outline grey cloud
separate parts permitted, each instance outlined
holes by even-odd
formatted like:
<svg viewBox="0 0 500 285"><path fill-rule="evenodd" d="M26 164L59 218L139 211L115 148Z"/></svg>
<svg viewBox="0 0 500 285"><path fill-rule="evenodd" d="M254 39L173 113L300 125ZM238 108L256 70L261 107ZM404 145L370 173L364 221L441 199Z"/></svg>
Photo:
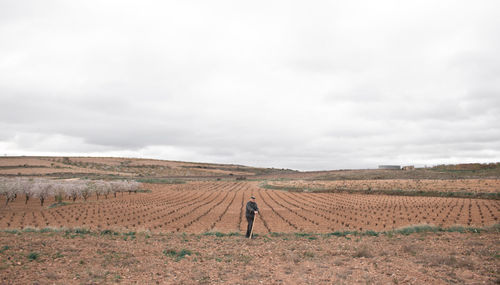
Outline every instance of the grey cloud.
<svg viewBox="0 0 500 285"><path fill-rule="evenodd" d="M76 2L46 1L2 1L0 7L0 81L0 145L6 148L0 152L15 154L58 153L143 156L181 160L195 160L303 169L360 168L384 163L421 162L499 161L500 86L498 80L500 65L496 55L500 42L496 39L500 29L500 22L496 14L499 5L495 0L476 3L460 1L402 3L398 1L324 2L307 3L290 1L240 3L228 1L143 3L139 4L129 1Z"/></svg>

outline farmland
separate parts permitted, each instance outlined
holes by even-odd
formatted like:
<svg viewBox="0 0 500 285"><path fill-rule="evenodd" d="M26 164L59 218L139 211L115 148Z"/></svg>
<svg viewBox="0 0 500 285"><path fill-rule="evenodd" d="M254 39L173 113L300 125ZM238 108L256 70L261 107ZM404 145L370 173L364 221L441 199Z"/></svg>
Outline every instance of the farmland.
<svg viewBox="0 0 500 285"><path fill-rule="evenodd" d="M409 175L421 176L425 172L383 171L299 172L288 170L251 168L242 166L109 158L37 158L0 159L1 168L0 189L1 283L30 283L30 277L45 283L99 283L156 281L167 284L190 284L223 282L233 284L261 281L268 283L367 283L467 283L480 282L493 283L499 281L498 263L500 203L498 196L500 185L495 166L452 169L442 168L423 170L433 178L404 178ZM241 235L246 231L245 204L254 195L260 209L255 226L256 240L246 240ZM182 274L183 268L191 268L191 274ZM433 269L437 264L445 266L443 270ZM13 272L19 272L19 279L13 279ZM98 247L98 253L88 249ZM260 262L270 267L259 267ZM57 264L68 264L63 269Z"/></svg>
<svg viewBox="0 0 500 285"><path fill-rule="evenodd" d="M9 203L0 216L0 228L21 229L27 227L42 228L46 227L102 229L143 231L200 233L214 231L226 233L243 231L246 226L243 207L251 195L256 197L261 209L261 214L255 229L256 233L287 232L303 232L320 233L349 230L365 231L370 230L378 231L389 230L417 224L430 224L443 227L458 225L481 227L497 223L500 216L500 203L496 200L431 197L416 197L338 193L300 193L263 189L258 182L234 181L209 182L198 181L182 184L144 184L143 188L149 190L136 193L122 192L114 197L105 198L95 195L85 200L69 201L63 206L49 208L32 199L27 204L23 198Z"/></svg>

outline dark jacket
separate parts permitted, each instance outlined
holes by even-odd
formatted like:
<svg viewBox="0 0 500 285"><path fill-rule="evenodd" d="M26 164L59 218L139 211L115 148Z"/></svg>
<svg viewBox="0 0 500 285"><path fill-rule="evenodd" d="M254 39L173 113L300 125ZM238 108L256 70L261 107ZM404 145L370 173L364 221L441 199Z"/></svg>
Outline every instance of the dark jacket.
<svg viewBox="0 0 500 285"><path fill-rule="evenodd" d="M252 201L249 201L246 205L246 217L249 218L254 218L255 213L253 212L257 211L258 212L259 210L256 203Z"/></svg>

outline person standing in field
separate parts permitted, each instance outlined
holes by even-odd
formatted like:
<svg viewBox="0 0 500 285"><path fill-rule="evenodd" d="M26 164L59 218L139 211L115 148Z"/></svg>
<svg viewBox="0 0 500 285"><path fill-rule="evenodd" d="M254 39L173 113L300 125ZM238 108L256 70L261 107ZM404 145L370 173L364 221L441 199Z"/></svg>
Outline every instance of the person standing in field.
<svg viewBox="0 0 500 285"><path fill-rule="evenodd" d="M246 217L248 224L247 228L246 237L249 238L252 231L253 225L254 220L255 216L259 211L258 207L255 201L255 197L253 195L250 199L250 200L246 205Z"/></svg>

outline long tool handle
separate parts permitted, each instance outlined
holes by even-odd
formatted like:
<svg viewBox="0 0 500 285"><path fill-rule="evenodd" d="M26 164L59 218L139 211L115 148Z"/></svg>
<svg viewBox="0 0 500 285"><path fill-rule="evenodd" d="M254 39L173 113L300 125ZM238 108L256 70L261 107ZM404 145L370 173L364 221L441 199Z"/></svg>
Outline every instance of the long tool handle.
<svg viewBox="0 0 500 285"><path fill-rule="evenodd" d="M254 214L252 225L251 234L250 232L250 237L249 238L251 239L253 234L253 230L255 225L255 216L257 215Z"/></svg>

